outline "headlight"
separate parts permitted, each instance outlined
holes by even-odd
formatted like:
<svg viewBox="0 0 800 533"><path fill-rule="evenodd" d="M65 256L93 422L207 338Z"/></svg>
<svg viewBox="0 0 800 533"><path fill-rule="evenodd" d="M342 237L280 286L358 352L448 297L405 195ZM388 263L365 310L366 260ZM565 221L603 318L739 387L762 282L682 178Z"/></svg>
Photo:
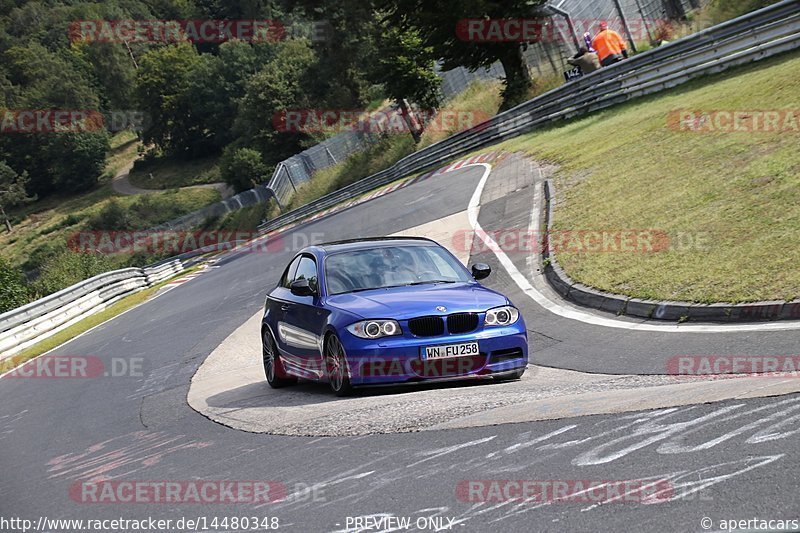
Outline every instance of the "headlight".
<svg viewBox="0 0 800 533"><path fill-rule="evenodd" d="M401 329L399 323L394 320L367 320L352 324L346 328L349 332L358 337L368 339L375 339L390 336L401 335Z"/></svg>
<svg viewBox="0 0 800 533"><path fill-rule="evenodd" d="M517 309L512 306L504 306L487 310L485 318L485 326L506 326L515 323L519 317L519 313Z"/></svg>

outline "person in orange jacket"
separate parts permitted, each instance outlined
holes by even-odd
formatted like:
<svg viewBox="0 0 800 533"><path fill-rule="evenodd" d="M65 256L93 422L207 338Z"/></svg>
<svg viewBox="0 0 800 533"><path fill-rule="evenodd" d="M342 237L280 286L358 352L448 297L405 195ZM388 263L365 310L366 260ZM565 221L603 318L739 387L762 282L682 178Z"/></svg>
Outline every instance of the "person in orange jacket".
<svg viewBox="0 0 800 533"><path fill-rule="evenodd" d="M599 22L599 32L592 41L592 46L597 52L598 57L602 66L605 67L618 62L628 57L627 47L624 40L619 33L609 29L606 21Z"/></svg>

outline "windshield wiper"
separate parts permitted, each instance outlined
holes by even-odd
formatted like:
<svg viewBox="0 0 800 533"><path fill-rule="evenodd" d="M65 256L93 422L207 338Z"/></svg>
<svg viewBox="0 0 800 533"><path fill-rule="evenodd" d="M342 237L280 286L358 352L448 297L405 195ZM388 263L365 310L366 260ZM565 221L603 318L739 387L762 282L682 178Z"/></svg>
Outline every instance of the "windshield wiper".
<svg viewBox="0 0 800 533"><path fill-rule="evenodd" d="M453 283L457 283L457 280L429 280L427 281L421 281L404 284L387 286L375 287L369 287L359 288L340 293L334 294L330 296L335 296L341 294L347 294L360 292L365 291L387 289L410 286L413 286L427 284L432 284L445 283L449 284Z"/></svg>
<svg viewBox="0 0 800 533"><path fill-rule="evenodd" d="M422 281L414 282L403 285L401 286L411 286L427 284L448 283L456 283L456 281L454 280L429 280L427 281Z"/></svg>

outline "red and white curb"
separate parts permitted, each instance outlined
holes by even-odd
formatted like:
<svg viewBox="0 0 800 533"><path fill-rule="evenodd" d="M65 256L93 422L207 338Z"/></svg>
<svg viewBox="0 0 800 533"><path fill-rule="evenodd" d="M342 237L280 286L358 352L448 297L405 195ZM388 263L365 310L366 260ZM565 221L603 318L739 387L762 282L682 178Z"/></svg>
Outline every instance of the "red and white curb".
<svg viewBox="0 0 800 533"><path fill-rule="evenodd" d="M158 293L160 294L167 291L177 287L194 279L202 274L211 268L219 268L210 265L209 263L204 263L197 270L169 282L159 289Z"/></svg>

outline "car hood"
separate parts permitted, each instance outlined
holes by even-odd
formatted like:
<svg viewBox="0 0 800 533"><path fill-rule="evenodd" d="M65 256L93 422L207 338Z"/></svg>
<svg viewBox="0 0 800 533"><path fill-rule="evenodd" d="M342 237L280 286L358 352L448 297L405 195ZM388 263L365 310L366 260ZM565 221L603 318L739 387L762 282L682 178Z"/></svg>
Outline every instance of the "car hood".
<svg viewBox="0 0 800 533"><path fill-rule="evenodd" d="M449 314L459 312L481 312L493 307L505 305L508 301L506 297L477 283L457 283L455 284L434 284L371 290L362 292L341 294L327 298L327 304L336 308L368 318L392 318L400 320L419 316ZM447 310L443 312L436 310L437 306L444 306Z"/></svg>

